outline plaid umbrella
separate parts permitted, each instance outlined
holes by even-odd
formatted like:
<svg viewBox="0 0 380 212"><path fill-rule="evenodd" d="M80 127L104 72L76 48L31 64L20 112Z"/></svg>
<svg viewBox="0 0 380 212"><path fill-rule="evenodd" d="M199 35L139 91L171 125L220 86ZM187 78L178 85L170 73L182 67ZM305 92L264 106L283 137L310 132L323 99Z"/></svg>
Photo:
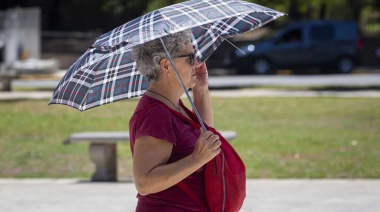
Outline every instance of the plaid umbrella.
<svg viewBox="0 0 380 212"><path fill-rule="evenodd" d="M259 5L239 0L192 0L163 8L149 13L118 27L107 33L100 36L95 42L69 69L58 85L51 99L49 104L63 104L76 108L81 111L109 103L142 95L150 85L147 79L138 72L136 64L131 57L132 47L158 38L184 30L191 29L192 44L198 61L205 62L210 56L225 39L244 32L255 29L283 15L283 13Z"/></svg>

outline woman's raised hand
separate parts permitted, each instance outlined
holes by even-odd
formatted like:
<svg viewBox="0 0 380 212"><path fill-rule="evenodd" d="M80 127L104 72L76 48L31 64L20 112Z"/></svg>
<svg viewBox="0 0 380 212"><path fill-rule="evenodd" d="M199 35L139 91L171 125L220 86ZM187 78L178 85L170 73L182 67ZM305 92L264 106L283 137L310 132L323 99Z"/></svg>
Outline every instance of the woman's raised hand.
<svg viewBox="0 0 380 212"><path fill-rule="evenodd" d="M204 131L202 127L201 129L201 133L195 145L194 151L192 154L193 158L198 162L204 164L211 160L212 159L217 155L218 155L221 150L220 148L221 142L218 135L216 135L209 131Z"/></svg>
<svg viewBox="0 0 380 212"><path fill-rule="evenodd" d="M205 63L203 63L195 67L196 81L195 85L192 89L196 88L196 87L200 88L204 87L208 87L208 73L207 68Z"/></svg>

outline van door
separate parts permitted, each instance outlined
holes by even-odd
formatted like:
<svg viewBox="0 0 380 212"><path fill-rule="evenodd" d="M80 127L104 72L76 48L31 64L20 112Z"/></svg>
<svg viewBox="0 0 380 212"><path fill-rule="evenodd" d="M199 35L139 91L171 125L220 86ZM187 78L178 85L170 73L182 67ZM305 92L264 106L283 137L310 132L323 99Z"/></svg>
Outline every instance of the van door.
<svg viewBox="0 0 380 212"><path fill-rule="evenodd" d="M290 29L285 32L277 38L274 42L273 49L269 53L272 60L279 68L287 68L295 66L298 66L299 63L302 62L302 50L304 46L305 40L304 31L302 27L296 27L291 29Z"/></svg>
<svg viewBox="0 0 380 212"><path fill-rule="evenodd" d="M310 42L307 46L307 52L304 56L306 61L312 65L320 66L324 65L328 62L330 62L334 59L334 49L336 45L334 43L334 29L332 24L323 23L321 24L314 24L310 26Z"/></svg>

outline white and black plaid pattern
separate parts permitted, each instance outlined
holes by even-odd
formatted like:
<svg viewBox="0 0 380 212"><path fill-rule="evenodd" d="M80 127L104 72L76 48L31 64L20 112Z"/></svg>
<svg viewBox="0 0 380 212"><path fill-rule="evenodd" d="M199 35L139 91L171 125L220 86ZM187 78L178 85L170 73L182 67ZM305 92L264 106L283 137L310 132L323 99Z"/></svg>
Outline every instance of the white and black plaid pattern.
<svg viewBox="0 0 380 212"><path fill-rule="evenodd" d="M210 56L225 39L244 32L255 29L285 14L259 5L239 0L192 0L163 8L147 14L118 27L111 31L100 36L95 42L70 68L57 87L49 104L62 104L74 107L81 111L98 106L120 100L141 96L149 86L148 80L137 71L136 64L131 57L132 47L167 35L188 29L192 29L192 44L195 50L198 61L205 62Z"/></svg>

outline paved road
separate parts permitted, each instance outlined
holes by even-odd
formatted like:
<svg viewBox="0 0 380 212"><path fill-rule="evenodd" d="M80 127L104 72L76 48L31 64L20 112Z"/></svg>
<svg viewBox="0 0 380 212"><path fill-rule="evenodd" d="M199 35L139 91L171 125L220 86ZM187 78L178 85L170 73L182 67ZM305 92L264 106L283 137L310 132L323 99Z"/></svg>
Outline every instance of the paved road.
<svg viewBox="0 0 380 212"><path fill-rule="evenodd" d="M247 180L247 196L241 212L316 212L380 212L380 180L299 180L287 179L285 180ZM135 197L137 192L132 182L106 183L92 183L75 179L0 179L0 211L9 212L83 212L87 211L96 212L127 212L134 211L137 201Z"/></svg>
<svg viewBox="0 0 380 212"><path fill-rule="evenodd" d="M246 76L210 76L209 83L210 88L247 87L268 85L275 86L380 86L380 74L364 74L360 75L356 74L351 75L321 75L301 76L297 76L293 75L289 76L278 75L274 76L254 76L250 75ZM15 80L11 83L13 87L30 87L51 88L55 88L59 81L60 80Z"/></svg>
<svg viewBox="0 0 380 212"><path fill-rule="evenodd" d="M364 75L316 75L306 76L299 75L283 76L279 75L273 76L251 76L253 75L245 76L218 76L210 77L209 85L213 88L234 87L261 86L265 85L278 86L380 86L380 74L368 74Z"/></svg>

